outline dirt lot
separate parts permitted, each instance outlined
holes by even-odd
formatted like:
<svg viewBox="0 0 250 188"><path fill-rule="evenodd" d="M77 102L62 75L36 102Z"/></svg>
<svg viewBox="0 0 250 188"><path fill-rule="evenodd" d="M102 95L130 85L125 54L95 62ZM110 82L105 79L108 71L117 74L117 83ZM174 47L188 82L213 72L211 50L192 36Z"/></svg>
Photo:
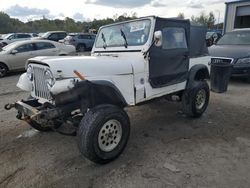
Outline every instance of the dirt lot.
<svg viewBox="0 0 250 188"><path fill-rule="evenodd" d="M188 187L192 188L199 187L221 187L246 188L250 187L250 101L250 88L248 84L238 80L233 80L226 94L218 94L212 93L209 107L205 114L199 119L188 119L179 112L181 107L179 103L169 102L163 100L142 106L127 109L131 120L132 131L128 145L123 154L115 161L106 165L97 165L90 162L81 156L77 148L75 137L64 136L57 133L40 133L33 130L25 123L15 119L15 110L7 111L3 109L4 104L27 97L28 93L20 91L15 85L20 74L14 74L0 80L0 182L0 187L76 187L115 187L137 187Z"/></svg>

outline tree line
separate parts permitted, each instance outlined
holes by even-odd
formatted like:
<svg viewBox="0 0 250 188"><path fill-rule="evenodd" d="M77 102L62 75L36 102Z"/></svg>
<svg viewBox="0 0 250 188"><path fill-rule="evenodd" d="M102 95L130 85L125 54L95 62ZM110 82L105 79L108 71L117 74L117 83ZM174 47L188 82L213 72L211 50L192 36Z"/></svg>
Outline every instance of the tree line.
<svg viewBox="0 0 250 188"><path fill-rule="evenodd" d="M201 12L200 15L196 16L192 16L191 18L191 22L193 22L198 24L207 26L208 29L213 29L217 28L218 29L222 29L223 27L223 23L217 23L216 25L216 21L218 22L215 17L214 13L213 12L209 12L207 15L205 12ZM183 19L185 18L184 13L179 13L177 17Z"/></svg>
<svg viewBox="0 0 250 188"><path fill-rule="evenodd" d="M44 15L42 19L25 22L25 23L17 19L11 17L7 14L3 12L0 12L0 33L23 32L32 32L36 33L45 32L51 30L63 30L69 32L87 32L91 29L98 30L101 26L117 22L124 21L132 19L137 18L137 14L133 13L129 15L125 13L121 15L115 15L111 18L99 19L95 19L92 21L86 22L88 21L79 22L81 21L76 21L71 18L67 17L64 20L56 19L53 20L47 19ZM201 24L205 25L209 28L213 28L216 20L212 11L207 16L203 11L198 17L192 16L191 21ZM184 18L184 13L179 13L177 17Z"/></svg>
<svg viewBox="0 0 250 188"><path fill-rule="evenodd" d="M88 32L90 28L91 29L98 30L101 26L114 23L117 22L124 21L132 19L137 18L137 17L136 13L131 13L133 14L129 15L125 13L121 15L114 15L113 18L97 19L99 20L95 19L94 20L89 22L85 21L81 22L79 21L75 21L74 19L67 17L64 20L56 19L53 20L47 19L44 15L42 19L38 20L29 21L25 23L17 19L13 18L12 18L7 14L3 12L0 12L0 33L24 32L28 32L37 33L55 30L61 30L69 32Z"/></svg>

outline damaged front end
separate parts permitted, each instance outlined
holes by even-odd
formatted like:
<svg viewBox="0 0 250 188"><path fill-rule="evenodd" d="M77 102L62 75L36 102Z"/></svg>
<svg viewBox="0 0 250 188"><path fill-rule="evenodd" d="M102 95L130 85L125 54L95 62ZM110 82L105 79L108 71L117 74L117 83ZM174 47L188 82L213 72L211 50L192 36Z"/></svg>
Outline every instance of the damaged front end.
<svg viewBox="0 0 250 188"><path fill-rule="evenodd" d="M48 66L39 64L29 64L27 68L27 72L21 75L17 84L20 89L30 92L30 97L26 100L22 100L18 101L13 104L6 104L4 109L9 110L15 108L17 111L17 119L23 120L32 126L39 130L47 130L56 129L62 124L66 122L70 122L71 124L76 125L75 118L77 116L82 116L86 111L89 106L89 96L91 92L91 84L86 80L81 81L75 77L69 78L55 78Z"/></svg>
<svg viewBox="0 0 250 188"><path fill-rule="evenodd" d="M78 76L80 79L73 77L65 79L63 78L55 78L48 66L37 64L33 64L28 66L27 72L20 76L17 86L23 90L31 92L29 99L19 101L13 104L7 104L4 109L9 110L12 108L16 108L17 112L17 118L25 121L33 127L39 130L54 130L64 123L75 125L72 127L77 127L80 119L84 116L88 109L100 104L115 104L122 107L126 106L127 104L118 89L109 81L90 81Z"/></svg>
<svg viewBox="0 0 250 188"><path fill-rule="evenodd" d="M50 93L52 98L44 103L45 99L42 100L38 98L30 97L29 99L25 100L18 101L13 104L9 104L5 105L5 110L9 110L14 107L17 111L17 116L16 114L17 119L24 120L30 125L34 122L43 128L52 129L54 130L58 128L61 123L69 122L76 127L78 122L76 117L81 117L85 113L87 109L90 105L87 99L88 99L89 91L91 91L90 84L88 81L75 82L75 86L67 91L61 93L56 95Z"/></svg>

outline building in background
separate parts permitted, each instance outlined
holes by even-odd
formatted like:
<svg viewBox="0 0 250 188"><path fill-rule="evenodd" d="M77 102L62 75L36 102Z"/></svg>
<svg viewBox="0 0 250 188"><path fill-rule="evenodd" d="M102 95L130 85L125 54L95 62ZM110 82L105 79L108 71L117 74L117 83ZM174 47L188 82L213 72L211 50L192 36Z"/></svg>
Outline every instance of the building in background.
<svg viewBox="0 0 250 188"><path fill-rule="evenodd" d="M250 0L229 0L231 1L226 1L226 8L225 15L224 26L223 31L224 33L229 32L235 29L246 28L250 28Z"/></svg>

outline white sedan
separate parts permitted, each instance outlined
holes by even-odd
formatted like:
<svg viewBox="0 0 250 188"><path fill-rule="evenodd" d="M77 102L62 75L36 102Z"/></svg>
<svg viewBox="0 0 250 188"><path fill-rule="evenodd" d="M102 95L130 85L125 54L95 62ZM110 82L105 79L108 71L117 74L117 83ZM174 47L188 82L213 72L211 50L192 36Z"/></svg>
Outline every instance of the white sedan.
<svg viewBox="0 0 250 188"><path fill-rule="evenodd" d="M21 41L12 43L4 47L0 52L0 78L5 76L9 71L17 70L21 70L25 68L25 64L28 59L33 57L40 56L56 56L75 55L76 51L75 47L71 45L67 45L52 41L46 40L27 40L25 41Z"/></svg>

